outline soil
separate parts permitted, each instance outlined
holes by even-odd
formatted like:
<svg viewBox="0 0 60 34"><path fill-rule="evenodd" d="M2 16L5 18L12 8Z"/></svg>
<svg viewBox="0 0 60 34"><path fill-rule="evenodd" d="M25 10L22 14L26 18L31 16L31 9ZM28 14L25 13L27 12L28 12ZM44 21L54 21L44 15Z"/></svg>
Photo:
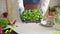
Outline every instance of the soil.
<svg viewBox="0 0 60 34"><path fill-rule="evenodd" d="M13 29L11 33L8 34L19 34L17 33L16 33ZM5 34L5 32L6 30L10 30L10 28L7 28L9 29L3 30L3 34Z"/></svg>

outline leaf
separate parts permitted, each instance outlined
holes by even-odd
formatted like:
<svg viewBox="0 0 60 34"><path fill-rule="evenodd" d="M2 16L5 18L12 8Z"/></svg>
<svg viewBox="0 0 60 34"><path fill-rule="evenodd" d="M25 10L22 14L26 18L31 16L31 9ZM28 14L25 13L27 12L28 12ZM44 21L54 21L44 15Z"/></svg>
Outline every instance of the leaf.
<svg viewBox="0 0 60 34"><path fill-rule="evenodd" d="M23 18L22 16L23 20L31 20L29 21L33 20L34 21L39 20L40 17L42 20L42 12L43 11L34 9L32 10L25 10L23 13ZM24 13L25 13L25 14L24 15Z"/></svg>

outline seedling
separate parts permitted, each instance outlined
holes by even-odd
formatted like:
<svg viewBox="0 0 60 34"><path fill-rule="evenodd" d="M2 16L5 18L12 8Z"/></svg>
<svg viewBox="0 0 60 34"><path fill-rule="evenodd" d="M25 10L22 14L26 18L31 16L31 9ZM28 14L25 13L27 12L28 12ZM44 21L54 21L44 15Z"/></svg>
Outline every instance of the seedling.
<svg viewBox="0 0 60 34"><path fill-rule="evenodd" d="M3 28L7 27L8 23L9 22L5 19L0 19L0 26Z"/></svg>
<svg viewBox="0 0 60 34"><path fill-rule="evenodd" d="M42 19L43 18L42 13L42 12L43 11L34 9L32 10L25 10L22 14L22 20L27 21L38 21Z"/></svg>
<svg viewBox="0 0 60 34"><path fill-rule="evenodd" d="M8 20L8 24L11 25L12 25L10 20ZM13 23L14 25L16 22L16 20L14 20Z"/></svg>
<svg viewBox="0 0 60 34"><path fill-rule="evenodd" d="M60 33L56 31L54 32L52 33L54 34L58 34Z"/></svg>
<svg viewBox="0 0 60 34"><path fill-rule="evenodd" d="M14 28L16 27L15 22L16 24L16 20L15 19L12 25L10 21L9 22L9 23L11 26L10 30L6 30L5 33L6 34L7 34L11 33Z"/></svg>
<svg viewBox="0 0 60 34"><path fill-rule="evenodd" d="M13 26L12 24L10 30L6 30L5 33L6 34L8 34L12 32L12 30L16 27L15 23Z"/></svg>

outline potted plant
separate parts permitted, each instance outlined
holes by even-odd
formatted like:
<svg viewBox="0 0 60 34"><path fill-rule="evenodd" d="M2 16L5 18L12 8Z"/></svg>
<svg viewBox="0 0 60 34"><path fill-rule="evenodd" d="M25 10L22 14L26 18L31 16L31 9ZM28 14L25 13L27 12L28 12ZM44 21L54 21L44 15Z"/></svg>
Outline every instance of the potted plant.
<svg viewBox="0 0 60 34"><path fill-rule="evenodd" d="M11 27L12 28L2 29L4 28L0 27L0 34L19 34L17 33L13 30L16 26L14 23Z"/></svg>
<svg viewBox="0 0 60 34"><path fill-rule="evenodd" d="M3 15L4 18L7 18L8 14L7 12L4 12Z"/></svg>
<svg viewBox="0 0 60 34"><path fill-rule="evenodd" d="M0 34L3 34L3 30L2 32L3 28L6 28L8 24L8 21L4 19L0 19Z"/></svg>
<svg viewBox="0 0 60 34"><path fill-rule="evenodd" d="M49 7L49 12L47 13L51 16L54 16L56 12L56 7Z"/></svg>
<svg viewBox="0 0 60 34"><path fill-rule="evenodd" d="M0 21L0 34L19 34L13 30L16 26L16 24L15 26L16 20L14 20L13 24L9 25L12 27L8 28L5 27L7 27L9 23L8 24L9 21L5 19L1 18ZM4 30L4 28L5 28L5 29Z"/></svg>

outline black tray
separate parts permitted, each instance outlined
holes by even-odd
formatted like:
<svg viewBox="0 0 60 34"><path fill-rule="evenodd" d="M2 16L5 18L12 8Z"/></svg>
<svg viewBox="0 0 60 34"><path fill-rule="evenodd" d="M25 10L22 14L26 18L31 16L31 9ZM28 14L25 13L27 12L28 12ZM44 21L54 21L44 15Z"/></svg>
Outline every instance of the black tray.
<svg viewBox="0 0 60 34"><path fill-rule="evenodd" d="M9 33L10 34L19 34L13 30L11 31L13 32ZM10 30L10 28L3 30L3 34L5 34L5 32L6 30Z"/></svg>
<svg viewBox="0 0 60 34"><path fill-rule="evenodd" d="M23 23L40 23L42 21L40 20L34 21L24 20L22 19L22 15L20 15L20 18Z"/></svg>
<svg viewBox="0 0 60 34"><path fill-rule="evenodd" d="M36 21L31 21L25 20L27 21L22 20L23 23L40 23L41 21L42 20Z"/></svg>

